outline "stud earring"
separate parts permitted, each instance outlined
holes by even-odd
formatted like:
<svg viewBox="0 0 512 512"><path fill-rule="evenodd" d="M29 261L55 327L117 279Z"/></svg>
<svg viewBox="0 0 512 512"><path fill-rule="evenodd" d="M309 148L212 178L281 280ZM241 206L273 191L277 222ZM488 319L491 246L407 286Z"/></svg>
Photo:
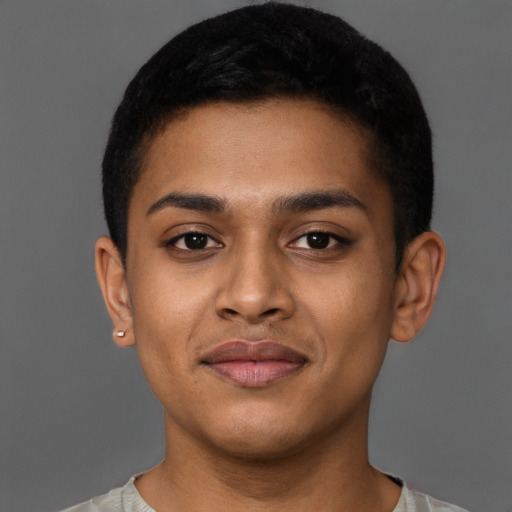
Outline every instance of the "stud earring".
<svg viewBox="0 0 512 512"><path fill-rule="evenodd" d="M126 333L126 331L124 330L117 330L119 331L115 331L114 333L116 337L121 338L125 337Z"/></svg>

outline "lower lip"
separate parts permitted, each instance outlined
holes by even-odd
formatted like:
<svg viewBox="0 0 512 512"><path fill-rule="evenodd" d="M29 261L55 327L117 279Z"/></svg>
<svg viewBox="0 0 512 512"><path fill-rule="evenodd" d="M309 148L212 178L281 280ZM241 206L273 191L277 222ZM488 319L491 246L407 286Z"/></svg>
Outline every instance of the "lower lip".
<svg viewBox="0 0 512 512"><path fill-rule="evenodd" d="M300 369L304 364L295 362L280 360L266 360L264 361L229 361L207 364L208 367L221 376L238 385L245 387L262 387L290 375Z"/></svg>

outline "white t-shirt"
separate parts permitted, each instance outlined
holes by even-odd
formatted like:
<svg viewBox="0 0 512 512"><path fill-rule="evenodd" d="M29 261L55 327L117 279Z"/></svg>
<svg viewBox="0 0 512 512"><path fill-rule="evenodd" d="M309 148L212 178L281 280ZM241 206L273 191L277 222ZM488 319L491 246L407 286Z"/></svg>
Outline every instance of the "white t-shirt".
<svg viewBox="0 0 512 512"><path fill-rule="evenodd" d="M134 484L135 477L134 475L123 487L114 489L104 495L96 497L88 501L69 508L61 512L157 512L145 502L138 492ZM393 479L400 482L402 486L402 490L400 498L393 512L468 512L459 507L440 501L417 491L409 489L404 482L398 479L394 478Z"/></svg>

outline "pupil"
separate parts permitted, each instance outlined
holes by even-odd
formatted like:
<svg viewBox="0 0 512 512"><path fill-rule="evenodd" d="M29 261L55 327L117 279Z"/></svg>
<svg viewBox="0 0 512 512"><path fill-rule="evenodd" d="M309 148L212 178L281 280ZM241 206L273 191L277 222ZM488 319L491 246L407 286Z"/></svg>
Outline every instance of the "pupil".
<svg viewBox="0 0 512 512"><path fill-rule="evenodd" d="M201 234L189 234L185 236L185 244L188 249L202 249L206 247L208 239L207 235Z"/></svg>
<svg viewBox="0 0 512 512"><path fill-rule="evenodd" d="M307 242L311 248L320 249L324 249L328 247L330 238L330 235L322 233L311 233L307 235Z"/></svg>

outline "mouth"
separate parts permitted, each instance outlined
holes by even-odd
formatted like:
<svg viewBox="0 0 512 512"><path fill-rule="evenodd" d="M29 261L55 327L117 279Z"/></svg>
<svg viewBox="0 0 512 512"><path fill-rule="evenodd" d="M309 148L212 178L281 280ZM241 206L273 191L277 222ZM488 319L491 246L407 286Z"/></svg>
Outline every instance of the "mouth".
<svg viewBox="0 0 512 512"><path fill-rule="evenodd" d="M242 340L238 340L225 343L213 349L202 358L201 363L224 379L243 387L263 387L293 374L302 368L307 363L307 358L295 350L276 342L263 340L257 342Z"/></svg>

